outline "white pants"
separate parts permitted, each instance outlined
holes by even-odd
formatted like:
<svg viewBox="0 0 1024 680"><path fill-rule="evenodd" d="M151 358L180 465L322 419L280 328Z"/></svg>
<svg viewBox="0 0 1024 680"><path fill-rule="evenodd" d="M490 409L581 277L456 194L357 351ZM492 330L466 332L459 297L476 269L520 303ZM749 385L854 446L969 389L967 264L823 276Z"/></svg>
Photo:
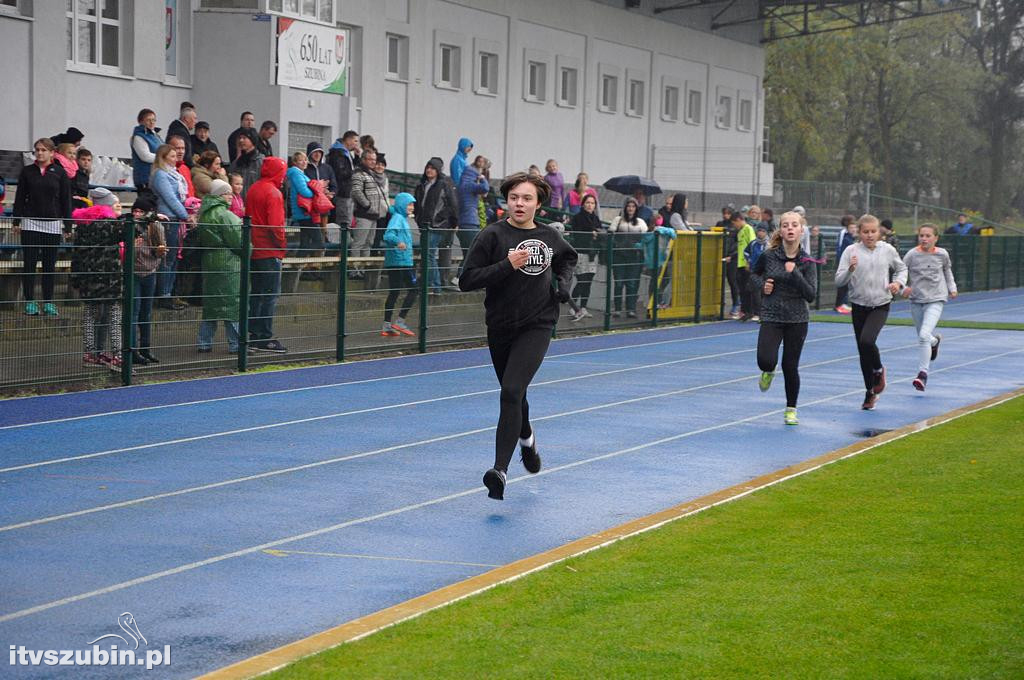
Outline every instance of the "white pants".
<svg viewBox="0 0 1024 680"><path fill-rule="evenodd" d="M933 332L941 316L945 303L940 301L928 303L911 303L911 312L918 335L919 351L919 371L927 372L929 368L932 347L938 342Z"/></svg>

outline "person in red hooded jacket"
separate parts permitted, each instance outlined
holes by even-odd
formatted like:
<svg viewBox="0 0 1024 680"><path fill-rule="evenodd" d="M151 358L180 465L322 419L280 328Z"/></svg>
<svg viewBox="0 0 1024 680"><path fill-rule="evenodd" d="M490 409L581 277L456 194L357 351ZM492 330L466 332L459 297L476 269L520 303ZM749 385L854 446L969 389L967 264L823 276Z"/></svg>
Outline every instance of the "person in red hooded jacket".
<svg viewBox="0 0 1024 680"><path fill-rule="evenodd" d="M281 264L286 252L285 214L284 199L281 189L286 173L286 163L282 158L266 157L262 163L260 179L251 186L245 199L246 214L251 220L251 232L252 250L250 268L249 346L255 350L279 353L287 352L287 348L278 340L274 339L272 329L275 306L281 290Z"/></svg>

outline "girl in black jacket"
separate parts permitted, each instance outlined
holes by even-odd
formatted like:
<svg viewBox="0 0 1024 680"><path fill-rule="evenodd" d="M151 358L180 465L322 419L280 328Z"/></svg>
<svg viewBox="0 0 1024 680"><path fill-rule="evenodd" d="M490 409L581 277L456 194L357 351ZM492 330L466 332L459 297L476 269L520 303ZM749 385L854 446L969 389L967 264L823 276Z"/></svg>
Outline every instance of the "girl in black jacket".
<svg viewBox="0 0 1024 680"><path fill-rule="evenodd" d="M576 272L577 283L571 293L572 300L577 301L579 311L573 316L572 321L577 322L593 315L587 309L592 283L596 275L599 247L598 235L602 230L601 221L596 212L597 200L593 195L587 194L582 199L580 212L574 214L568 226L569 234L569 241L579 256Z"/></svg>
<svg viewBox="0 0 1024 680"><path fill-rule="evenodd" d="M486 288L485 307L489 349L496 374L501 385L499 419L496 431L494 466L482 478L491 499L503 500L508 467L518 441L524 466L530 474L540 472L541 462L529 416L527 389L545 356L558 315L558 305L569 300L568 288L577 260L577 253L554 228L533 222L537 208L548 200L551 189L543 179L518 173L507 178L500 188L509 208L508 217L481 230L470 247L459 282L462 291Z"/></svg>
<svg viewBox="0 0 1024 680"><path fill-rule="evenodd" d="M784 345L782 363L787 403L784 418L786 425L798 425L796 409L800 383L798 368L800 356L807 332L809 315L808 304L814 300L816 292L816 278L815 261L799 247L804 228L799 213L787 212L781 216L779 229L772 235L769 248L758 258L751 273L751 285L763 289L763 296L757 352L757 361L762 373L760 384L761 391L769 390L778 360L779 345Z"/></svg>
<svg viewBox="0 0 1024 680"><path fill-rule="evenodd" d="M37 161L21 168L13 209L15 234L20 234L23 258L22 286L26 315L40 315L40 309L35 299L35 277L36 263L41 261L43 273L42 280L43 305L42 314L57 317L58 311L53 302L55 266L62 233L62 221L71 217L71 191L70 180L61 165L53 159L55 146L49 138L41 138L33 144Z"/></svg>

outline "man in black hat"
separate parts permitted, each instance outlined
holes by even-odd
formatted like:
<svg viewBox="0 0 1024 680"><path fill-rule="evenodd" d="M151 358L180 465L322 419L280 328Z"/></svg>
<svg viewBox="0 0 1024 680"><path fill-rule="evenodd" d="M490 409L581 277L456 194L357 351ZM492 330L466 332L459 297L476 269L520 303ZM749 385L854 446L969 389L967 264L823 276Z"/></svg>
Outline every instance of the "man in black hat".
<svg viewBox="0 0 1024 680"><path fill-rule="evenodd" d="M204 121L196 122L195 131L191 136L193 159L195 162L207 150L220 154L219 150L216 144L210 137L210 128L208 122Z"/></svg>
<svg viewBox="0 0 1024 680"><path fill-rule="evenodd" d="M238 155L230 165L230 172L240 174L243 180L243 189L242 194L243 198L247 195L249 188L259 179L264 156L257 150L258 134L254 128L242 128L237 141Z"/></svg>

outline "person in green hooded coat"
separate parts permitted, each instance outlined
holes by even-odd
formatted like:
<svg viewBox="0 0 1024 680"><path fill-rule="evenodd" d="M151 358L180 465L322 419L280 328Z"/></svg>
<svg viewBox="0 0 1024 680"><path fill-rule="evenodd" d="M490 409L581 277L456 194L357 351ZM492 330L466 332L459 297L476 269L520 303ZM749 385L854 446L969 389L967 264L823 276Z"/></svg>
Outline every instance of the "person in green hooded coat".
<svg viewBox="0 0 1024 680"><path fill-rule="evenodd" d="M239 314L240 258L242 251L242 220L228 209L232 193L230 185L222 180L212 180L210 192L203 198L198 225L202 252L203 302L203 313L199 328L198 351L202 353L211 352L218 320L223 320L231 353L237 352L239 344L238 324Z"/></svg>

